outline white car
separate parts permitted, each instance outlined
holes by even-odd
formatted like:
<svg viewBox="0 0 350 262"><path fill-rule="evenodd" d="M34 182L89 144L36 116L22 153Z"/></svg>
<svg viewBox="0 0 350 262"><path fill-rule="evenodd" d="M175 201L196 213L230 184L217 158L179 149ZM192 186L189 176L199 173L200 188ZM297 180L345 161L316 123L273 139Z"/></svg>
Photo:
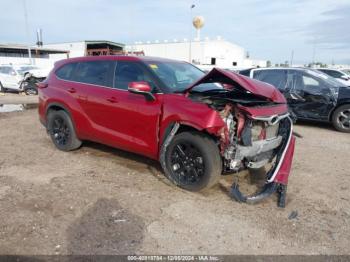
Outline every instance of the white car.
<svg viewBox="0 0 350 262"><path fill-rule="evenodd" d="M318 70L334 78L338 81L345 85L346 86L350 86L350 75L345 71L334 69L330 69L322 68Z"/></svg>
<svg viewBox="0 0 350 262"><path fill-rule="evenodd" d="M37 89L35 85L36 82L42 81L46 78L50 71L50 68L41 68L31 65L0 65L0 92L3 92L8 89L11 90L24 91L28 94L37 94Z"/></svg>

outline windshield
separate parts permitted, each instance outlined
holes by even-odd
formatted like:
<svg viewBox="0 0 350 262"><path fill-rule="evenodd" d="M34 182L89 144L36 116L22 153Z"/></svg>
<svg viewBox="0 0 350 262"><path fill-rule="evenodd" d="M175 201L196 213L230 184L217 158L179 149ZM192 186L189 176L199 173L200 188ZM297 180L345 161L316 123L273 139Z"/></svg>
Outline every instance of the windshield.
<svg viewBox="0 0 350 262"><path fill-rule="evenodd" d="M21 75L22 75L26 72L30 70L37 69L38 69L38 67L32 66L22 66L17 68L16 67L17 72Z"/></svg>
<svg viewBox="0 0 350 262"><path fill-rule="evenodd" d="M179 92L183 91L191 84L199 79L205 75L205 73L196 67L188 63L182 62L163 61L159 62L160 61L152 62L146 62L146 64L157 76L166 86L169 89L173 92Z"/></svg>
<svg viewBox="0 0 350 262"><path fill-rule="evenodd" d="M341 70L341 71L350 76L350 69L345 69Z"/></svg>
<svg viewBox="0 0 350 262"><path fill-rule="evenodd" d="M339 87L343 85L338 81L332 77L320 71L312 69L306 69L306 72L311 75L317 78L321 78L322 80L332 87Z"/></svg>

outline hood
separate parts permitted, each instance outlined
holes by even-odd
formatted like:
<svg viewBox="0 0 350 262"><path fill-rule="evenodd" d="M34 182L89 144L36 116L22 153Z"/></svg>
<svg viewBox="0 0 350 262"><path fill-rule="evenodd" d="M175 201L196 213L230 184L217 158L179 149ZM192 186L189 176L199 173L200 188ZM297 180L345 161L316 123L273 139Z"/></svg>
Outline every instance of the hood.
<svg viewBox="0 0 350 262"><path fill-rule="evenodd" d="M208 83L214 83L231 84L235 86L238 86L253 94L266 98L274 102L279 103L287 103L284 97L280 91L272 85L246 77L242 75L229 71L217 68L213 68L213 69L197 81L189 86L184 92L188 93L196 86L201 84Z"/></svg>
<svg viewBox="0 0 350 262"><path fill-rule="evenodd" d="M39 78L47 77L49 73L51 70L51 68L39 68L41 69L36 69L28 70L28 74L29 73L33 76Z"/></svg>

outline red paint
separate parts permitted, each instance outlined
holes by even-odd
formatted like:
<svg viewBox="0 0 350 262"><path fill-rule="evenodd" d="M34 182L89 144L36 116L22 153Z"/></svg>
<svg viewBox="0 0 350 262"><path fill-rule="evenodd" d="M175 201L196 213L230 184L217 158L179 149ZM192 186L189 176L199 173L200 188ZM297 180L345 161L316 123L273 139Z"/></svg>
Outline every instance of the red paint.
<svg viewBox="0 0 350 262"><path fill-rule="evenodd" d="M41 123L47 124L47 109L53 105L64 108L70 115L76 130L77 136L82 140L89 140L94 141L140 154L155 159L159 159L159 152L167 130L175 122L190 126L197 130L205 132L222 139L221 135L227 137L227 127L218 112L203 103L193 101L184 94L154 94L155 100L149 101L143 95L132 93L126 90L118 89L62 80L57 78L54 71L66 63L84 61L107 60L124 60L141 62L146 58L127 56L101 56L97 57L86 57L63 60L56 63L54 68L45 82L46 88L39 88L39 111ZM244 125L244 115L253 116L266 116L287 113L287 108L284 98L278 90L267 84L250 79L243 76L218 69L216 69L196 82L207 81L212 77L225 76L228 84L238 85L253 93L281 104L276 106L254 107L236 106L240 110L238 128L240 133ZM293 146L288 151L286 160L277 176L278 181L285 182L289 173L294 146L294 139ZM148 83L132 82L129 87L148 93L149 89ZM159 59L152 58L152 62Z"/></svg>
<svg viewBox="0 0 350 262"><path fill-rule="evenodd" d="M151 92L151 88L147 82L133 82L129 83L128 87L129 89L133 89L137 91L144 92Z"/></svg>
<svg viewBox="0 0 350 262"><path fill-rule="evenodd" d="M249 116L254 117L270 116L275 115L280 115L284 114L288 112L288 108L286 104L278 104L276 105L268 106L250 107L246 107L241 105L237 105L237 108L248 114Z"/></svg>
<svg viewBox="0 0 350 262"><path fill-rule="evenodd" d="M287 185L290 172L292 164L293 157L294 153L295 143L295 137L293 136L292 135L291 140L289 146L287 150L281 166L274 180L274 182L280 183L286 185Z"/></svg>

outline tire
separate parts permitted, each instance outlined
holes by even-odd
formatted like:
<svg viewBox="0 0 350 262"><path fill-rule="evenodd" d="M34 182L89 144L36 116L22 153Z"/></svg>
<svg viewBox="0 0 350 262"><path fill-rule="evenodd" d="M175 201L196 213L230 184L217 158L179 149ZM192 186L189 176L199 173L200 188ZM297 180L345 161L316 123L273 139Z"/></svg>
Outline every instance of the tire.
<svg viewBox="0 0 350 262"><path fill-rule="evenodd" d="M341 106L335 110L332 116L332 123L335 129L341 132L343 132L350 133L350 104L346 104L346 105Z"/></svg>
<svg viewBox="0 0 350 262"><path fill-rule="evenodd" d="M198 191L210 188L215 185L219 181L222 171L222 164L218 146L215 143L213 139L199 132L184 132L175 136L166 149L165 154L165 168L164 170L165 174L173 183L182 188L191 191Z"/></svg>
<svg viewBox="0 0 350 262"><path fill-rule="evenodd" d="M0 83L0 92L4 93L5 91L5 90L1 82Z"/></svg>
<svg viewBox="0 0 350 262"><path fill-rule="evenodd" d="M26 95L37 95L38 93L37 89L30 87L31 88L26 88L24 91Z"/></svg>
<svg viewBox="0 0 350 262"><path fill-rule="evenodd" d="M50 111L48 114L48 122L47 126L48 132L53 142L58 149L64 151L71 151L77 149L81 146L82 142L77 138L75 130L71 119L67 112L61 110L58 111Z"/></svg>

